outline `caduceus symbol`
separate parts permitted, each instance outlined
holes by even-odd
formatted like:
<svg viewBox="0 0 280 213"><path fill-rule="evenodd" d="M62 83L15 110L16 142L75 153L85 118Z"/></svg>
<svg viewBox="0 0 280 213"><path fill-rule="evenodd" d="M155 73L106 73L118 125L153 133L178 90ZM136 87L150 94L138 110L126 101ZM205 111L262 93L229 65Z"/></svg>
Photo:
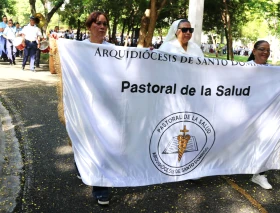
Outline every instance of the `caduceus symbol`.
<svg viewBox="0 0 280 213"><path fill-rule="evenodd" d="M177 136L178 142L178 161L180 162L181 159L183 155L185 150L186 150L187 145L190 139L191 138L189 134L185 135L187 134L185 133L190 131L186 129L186 125L184 125L184 129L179 131L184 133L182 134L184 135L181 135Z"/></svg>

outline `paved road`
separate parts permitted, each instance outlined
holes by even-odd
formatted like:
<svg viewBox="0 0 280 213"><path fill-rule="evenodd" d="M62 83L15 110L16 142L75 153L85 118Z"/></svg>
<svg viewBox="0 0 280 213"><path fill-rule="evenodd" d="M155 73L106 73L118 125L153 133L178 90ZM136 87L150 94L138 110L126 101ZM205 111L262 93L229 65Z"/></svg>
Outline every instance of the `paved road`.
<svg viewBox="0 0 280 213"><path fill-rule="evenodd" d="M70 213L125 212L196 212L230 213L245 212L263 212L280 213L280 171L269 171L268 176L274 190L265 190L250 182L251 175L222 176L206 177L196 181L186 181L142 187L124 188L114 188L110 191L112 196L109 207L99 207L91 196L91 187L84 185L76 176L73 163L73 155L72 150L67 141L67 134L64 127L59 122L56 109L57 103L56 88L57 76L50 74L46 65L35 73L20 70L20 65L10 67L0 61L0 99L5 109L0 107L1 112L2 130L0 136L0 169L0 212L37 212L52 213L65 212ZM15 155L6 141L10 141L13 145L15 153L19 153L20 158L12 159L17 163L9 165L10 170L5 169L11 157ZM15 182L5 181L11 173L14 178ZM12 123L8 123L10 114Z"/></svg>

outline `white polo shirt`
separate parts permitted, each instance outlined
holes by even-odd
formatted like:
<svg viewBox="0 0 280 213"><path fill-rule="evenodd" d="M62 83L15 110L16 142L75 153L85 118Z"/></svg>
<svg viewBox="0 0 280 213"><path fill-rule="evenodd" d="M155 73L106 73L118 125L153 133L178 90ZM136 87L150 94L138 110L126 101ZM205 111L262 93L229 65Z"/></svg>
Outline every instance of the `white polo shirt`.
<svg viewBox="0 0 280 213"><path fill-rule="evenodd" d="M21 33L25 35L25 39L31 41L37 41L38 36L41 37L42 35L40 30L37 26L33 25L35 26L32 26L29 24L23 28L21 32Z"/></svg>

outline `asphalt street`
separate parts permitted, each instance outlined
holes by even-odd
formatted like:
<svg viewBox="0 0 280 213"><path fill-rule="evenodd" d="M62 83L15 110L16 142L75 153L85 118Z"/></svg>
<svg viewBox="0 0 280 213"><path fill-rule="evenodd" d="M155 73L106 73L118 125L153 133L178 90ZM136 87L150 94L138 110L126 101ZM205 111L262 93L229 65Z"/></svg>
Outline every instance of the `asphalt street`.
<svg viewBox="0 0 280 213"><path fill-rule="evenodd" d="M207 177L194 181L186 181L141 187L121 188L112 188L110 205L106 207L99 206L91 194L91 187L85 185L77 178L73 162L73 152L67 141L67 133L64 126L58 121L56 86L58 79L57 75L52 75L48 70L47 64L42 64L35 74L28 70L22 72L20 64L21 59L17 59L17 65L9 66L1 60L0 65L0 116L1 120L0 131L0 212L23 212L66 213L128 212L183 212L198 213L210 212L216 213L263 212L280 213L280 171L267 171L268 178L273 187L273 190L265 190L250 181L251 175L217 176Z"/></svg>

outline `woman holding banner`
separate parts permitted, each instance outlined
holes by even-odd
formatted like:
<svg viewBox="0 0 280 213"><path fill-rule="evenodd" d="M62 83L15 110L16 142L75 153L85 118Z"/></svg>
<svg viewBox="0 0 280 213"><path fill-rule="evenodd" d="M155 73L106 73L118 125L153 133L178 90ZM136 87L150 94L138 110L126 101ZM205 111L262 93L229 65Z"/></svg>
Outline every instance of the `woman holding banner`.
<svg viewBox="0 0 280 213"><path fill-rule="evenodd" d="M192 33L194 32L194 28L191 27L191 23L187 20L185 19L181 19L173 22L163 43L160 47L159 50L170 53L183 54L187 54L200 57L204 57L204 55L200 47L195 43L190 41L192 37Z"/></svg>
<svg viewBox="0 0 280 213"><path fill-rule="evenodd" d="M110 43L109 43L104 40L109 24L109 21L107 16L105 13L97 11L98 12L92 12L88 17L85 24L87 28L90 32L90 36L89 38L84 40L83 42L108 45L114 45ZM97 200L99 205L108 205L109 203L109 189L110 188L106 187L93 186L92 194ZM82 165L80 166L84 166L86 165Z"/></svg>
<svg viewBox="0 0 280 213"><path fill-rule="evenodd" d="M270 54L270 45L267 41L263 40L259 40L261 41L257 41L254 45L254 48L251 54L248 59L248 61L247 63L253 64L257 64L262 65L269 66L267 63L267 59L269 58ZM269 183L266 177L265 172L262 172L258 174L254 174L251 180L255 183L261 186L262 188L267 189L272 189L272 187Z"/></svg>

